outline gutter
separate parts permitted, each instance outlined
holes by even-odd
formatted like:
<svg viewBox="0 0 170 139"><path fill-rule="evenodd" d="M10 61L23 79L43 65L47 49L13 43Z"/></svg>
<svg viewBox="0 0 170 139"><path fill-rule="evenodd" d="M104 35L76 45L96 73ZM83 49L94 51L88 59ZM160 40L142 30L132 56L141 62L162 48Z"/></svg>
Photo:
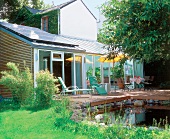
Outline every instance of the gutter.
<svg viewBox="0 0 170 139"><path fill-rule="evenodd" d="M38 44L33 43L31 44L32 48L42 49L49 50L61 51L66 52L71 52L76 53L74 52L80 53L84 53L87 51L83 50L79 50L66 48L62 48L62 45L60 49L60 47L57 47L57 45L53 45L49 46L50 45L45 46L42 44L40 44L36 43Z"/></svg>

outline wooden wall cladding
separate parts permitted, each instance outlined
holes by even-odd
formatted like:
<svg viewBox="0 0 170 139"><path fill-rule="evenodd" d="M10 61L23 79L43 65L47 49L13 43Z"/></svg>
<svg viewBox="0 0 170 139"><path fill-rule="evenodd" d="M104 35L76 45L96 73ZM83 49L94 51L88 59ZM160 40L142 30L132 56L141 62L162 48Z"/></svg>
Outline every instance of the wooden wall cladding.
<svg viewBox="0 0 170 139"><path fill-rule="evenodd" d="M22 70L24 67L24 60L26 64L26 65L31 71L33 74L34 57L33 55L34 51L32 47L28 44L6 33L0 30L0 72L6 70L8 70L6 66L6 65L8 62L12 62L18 64ZM6 94L8 96L6 92L7 89L3 88L5 87L0 86L0 94ZM1 78L1 73L0 76Z"/></svg>

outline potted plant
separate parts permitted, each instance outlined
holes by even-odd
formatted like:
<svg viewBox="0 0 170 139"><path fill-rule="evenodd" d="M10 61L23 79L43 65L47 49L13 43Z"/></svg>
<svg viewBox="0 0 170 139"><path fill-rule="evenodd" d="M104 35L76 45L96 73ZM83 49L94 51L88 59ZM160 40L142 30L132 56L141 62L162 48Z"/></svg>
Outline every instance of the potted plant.
<svg viewBox="0 0 170 139"><path fill-rule="evenodd" d="M124 71L123 64L119 64L115 66L113 66L115 67L111 70L113 78L114 78L114 81L116 78L117 82L117 83L119 87L119 89L123 89L124 87L124 83L123 79L124 75Z"/></svg>
<svg viewBox="0 0 170 139"><path fill-rule="evenodd" d="M86 76L88 80L90 76L92 76L93 69L92 68L92 67L88 67L90 68L86 71Z"/></svg>
<svg viewBox="0 0 170 139"><path fill-rule="evenodd" d="M98 83L101 83L101 72L99 67L96 67L95 70L95 75L97 79Z"/></svg>

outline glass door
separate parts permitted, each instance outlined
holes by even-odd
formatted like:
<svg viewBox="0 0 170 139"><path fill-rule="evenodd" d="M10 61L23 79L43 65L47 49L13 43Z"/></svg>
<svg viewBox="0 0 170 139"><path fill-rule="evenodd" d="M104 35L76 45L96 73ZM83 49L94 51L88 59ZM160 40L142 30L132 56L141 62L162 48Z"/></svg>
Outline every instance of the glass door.
<svg viewBox="0 0 170 139"><path fill-rule="evenodd" d="M74 75L73 77L74 73L74 68L73 67L74 63L73 58L73 54L71 53L64 53L64 67L65 81L66 86L73 86L74 85L73 83Z"/></svg>
<svg viewBox="0 0 170 139"><path fill-rule="evenodd" d="M54 61L52 62L53 68L53 75L57 78L58 77L62 77L63 73L62 70L62 66L63 62L61 61Z"/></svg>
<svg viewBox="0 0 170 139"><path fill-rule="evenodd" d="M79 87L80 88L82 88L83 84L82 83L83 72L82 71L82 64L83 60L81 55L76 55L74 56L75 66L75 75L74 73L75 77L75 85Z"/></svg>

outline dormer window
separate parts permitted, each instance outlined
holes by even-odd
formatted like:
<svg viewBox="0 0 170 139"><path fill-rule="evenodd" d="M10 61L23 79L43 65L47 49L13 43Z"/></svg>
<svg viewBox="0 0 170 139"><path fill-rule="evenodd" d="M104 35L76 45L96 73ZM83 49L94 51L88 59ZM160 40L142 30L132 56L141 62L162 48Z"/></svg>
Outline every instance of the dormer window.
<svg viewBox="0 0 170 139"><path fill-rule="evenodd" d="M46 17L42 17L42 27L41 25L42 29L43 30L47 32L48 32L48 16L44 16Z"/></svg>

